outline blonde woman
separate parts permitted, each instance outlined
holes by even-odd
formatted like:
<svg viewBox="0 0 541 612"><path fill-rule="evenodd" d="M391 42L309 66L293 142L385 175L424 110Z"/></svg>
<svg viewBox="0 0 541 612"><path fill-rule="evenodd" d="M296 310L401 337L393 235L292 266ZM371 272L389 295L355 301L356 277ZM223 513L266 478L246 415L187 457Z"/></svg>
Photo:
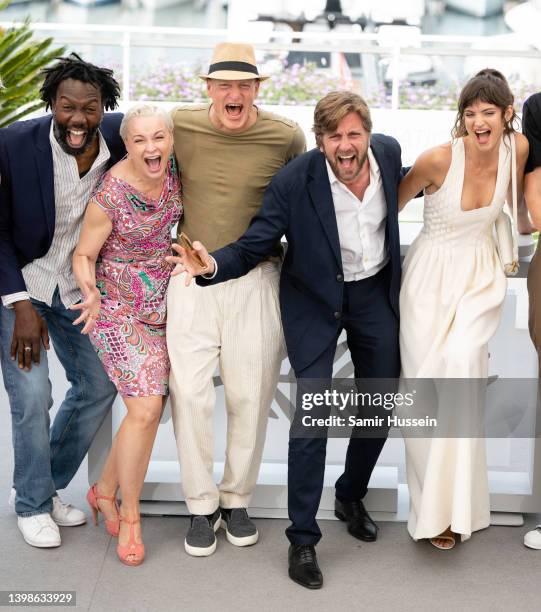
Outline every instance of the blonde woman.
<svg viewBox="0 0 541 612"><path fill-rule="evenodd" d="M139 498L168 388L169 366L165 336L166 308L165 297L171 269L164 259L171 249L171 230L182 215L179 178L172 152L172 124L169 114L156 107L144 105L133 108L124 116L120 129L128 154L104 175L88 206L79 242L73 258L74 273L84 297L83 302L72 307L82 311L77 322L85 322L82 333L89 334L106 371L124 400L127 412L116 435L101 477L89 490L87 497L96 521L98 512L103 512L108 533L119 536L117 551L120 560L127 565L139 565L144 559L139 513ZM122 494L122 511L118 510L115 499L118 486Z"/></svg>

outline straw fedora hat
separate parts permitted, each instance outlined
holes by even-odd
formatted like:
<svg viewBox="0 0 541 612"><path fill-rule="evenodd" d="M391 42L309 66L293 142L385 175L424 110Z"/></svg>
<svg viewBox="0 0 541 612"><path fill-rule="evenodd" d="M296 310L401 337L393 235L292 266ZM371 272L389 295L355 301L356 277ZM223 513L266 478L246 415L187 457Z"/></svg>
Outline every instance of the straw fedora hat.
<svg viewBox="0 0 541 612"><path fill-rule="evenodd" d="M213 55L208 70L208 74L200 74L199 77L203 79L237 80L248 79L255 79L264 80L269 77L260 75L256 64L254 50L251 45L240 43L232 43L224 42L216 45L213 51Z"/></svg>

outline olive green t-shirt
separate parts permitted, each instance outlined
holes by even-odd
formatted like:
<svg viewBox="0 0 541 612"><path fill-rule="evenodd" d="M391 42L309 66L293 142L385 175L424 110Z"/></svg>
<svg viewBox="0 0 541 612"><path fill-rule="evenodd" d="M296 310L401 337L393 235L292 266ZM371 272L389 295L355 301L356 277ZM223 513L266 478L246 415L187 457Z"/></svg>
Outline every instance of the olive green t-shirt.
<svg viewBox="0 0 541 612"><path fill-rule="evenodd" d="M259 108L256 123L244 132L232 135L221 132L213 127L208 116L210 105L177 107L172 112L174 127L174 146L181 173L184 215L179 226L179 232L184 231L190 239L201 241L210 252L237 240L247 229L251 220L260 209L264 191L273 177L287 162L305 151L306 144L303 132L295 122Z"/></svg>

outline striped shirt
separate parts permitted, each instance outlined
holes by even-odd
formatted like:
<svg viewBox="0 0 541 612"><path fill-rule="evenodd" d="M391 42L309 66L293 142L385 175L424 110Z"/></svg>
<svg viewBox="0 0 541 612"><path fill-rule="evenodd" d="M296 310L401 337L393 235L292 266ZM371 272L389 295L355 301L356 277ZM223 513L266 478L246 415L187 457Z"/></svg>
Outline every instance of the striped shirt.
<svg viewBox="0 0 541 612"><path fill-rule="evenodd" d="M51 306L54 292L58 286L61 302L67 307L79 301L81 297L72 269L72 256L78 241L85 210L95 185L104 173L110 153L104 138L99 130L99 152L90 169L84 176L80 178L76 158L63 150L54 135L52 121L49 139L52 150L54 177L55 215L55 229L52 243L46 255L27 264L21 271L28 291L2 296L2 304L7 306L17 301L32 298Z"/></svg>

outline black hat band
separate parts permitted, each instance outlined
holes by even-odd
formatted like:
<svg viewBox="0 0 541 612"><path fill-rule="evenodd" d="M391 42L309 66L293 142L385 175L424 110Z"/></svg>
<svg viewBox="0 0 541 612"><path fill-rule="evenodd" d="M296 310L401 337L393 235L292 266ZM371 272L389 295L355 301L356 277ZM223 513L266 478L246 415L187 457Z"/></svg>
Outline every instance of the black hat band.
<svg viewBox="0 0 541 612"><path fill-rule="evenodd" d="M227 70L225 71L247 72L252 73L259 76L257 67L251 64L246 62L234 61L224 61L211 64L209 67L209 74L218 71Z"/></svg>

